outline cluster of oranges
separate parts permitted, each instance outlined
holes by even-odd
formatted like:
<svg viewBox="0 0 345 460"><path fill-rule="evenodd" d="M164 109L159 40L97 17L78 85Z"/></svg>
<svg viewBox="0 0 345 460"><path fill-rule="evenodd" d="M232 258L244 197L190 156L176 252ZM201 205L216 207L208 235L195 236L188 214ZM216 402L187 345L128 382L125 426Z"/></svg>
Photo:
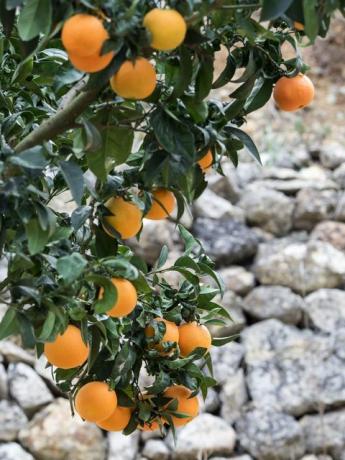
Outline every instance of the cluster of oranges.
<svg viewBox="0 0 345 460"><path fill-rule="evenodd" d="M75 403L76 410L82 418L88 421L97 423L101 428L111 431L121 431L128 425L132 412L131 408L118 406L115 390L110 390L106 382L93 381L82 386L76 394ZM152 343L154 335L154 327L150 324L144 329L148 348L154 347L163 357L171 354L164 351L165 344L178 346L182 357L186 357L198 348L208 350L211 346L212 338L207 328L195 322L184 323L178 326L174 323L163 318L157 318L153 320L157 323L162 322L165 326L165 331L158 343ZM73 325L68 325L65 331L52 342L44 343L44 353L49 363L61 369L71 369L83 365L88 358L90 350L88 345L84 341L80 329ZM114 305L107 313L110 317L119 318L127 316L133 311L137 303L137 292L133 284L129 280L118 278L111 278L117 292L117 299ZM185 418L172 417L175 426L180 426L190 421L198 412L198 397L192 397L189 389L179 385L173 385L164 392L165 397L177 400L177 411L184 414ZM139 426L139 428L146 430L158 429L160 425L164 424L166 420L159 420L150 425ZM103 296L101 288L99 296Z"/></svg>

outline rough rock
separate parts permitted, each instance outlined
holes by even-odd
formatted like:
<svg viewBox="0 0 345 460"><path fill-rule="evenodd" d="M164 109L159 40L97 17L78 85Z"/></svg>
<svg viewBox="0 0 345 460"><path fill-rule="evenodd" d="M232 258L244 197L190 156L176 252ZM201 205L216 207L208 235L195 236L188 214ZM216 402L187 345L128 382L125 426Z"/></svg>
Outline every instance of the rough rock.
<svg viewBox="0 0 345 460"><path fill-rule="evenodd" d="M35 415L27 427L21 430L19 434L19 439L21 443L25 447L34 455L37 460L105 460L106 444L101 431L96 425L84 422L77 416L72 417L68 400L58 398L51 404Z"/></svg>
<svg viewBox="0 0 345 460"><path fill-rule="evenodd" d="M289 167L279 167L273 166L269 167L269 166L264 168L263 172L263 176L264 178L275 179L284 180L297 179L299 176L299 172L294 170Z"/></svg>
<svg viewBox="0 0 345 460"><path fill-rule="evenodd" d="M243 309L252 316L260 320L264 319L275 318L287 323L293 324L297 324L301 321L304 304L302 297L292 292L289 288L281 286L260 286L257 287L247 295L243 302Z"/></svg>
<svg viewBox="0 0 345 460"><path fill-rule="evenodd" d="M330 412L320 415L307 415L300 420L300 425L304 433L304 435L308 452L321 453L327 453L337 460L343 460L343 456L345 451L345 413L344 409L339 411Z"/></svg>
<svg viewBox="0 0 345 460"><path fill-rule="evenodd" d="M247 222L252 225L258 226L271 233L278 236L284 235L288 233L292 226L292 220L294 208L294 200L277 191L262 187L255 187L251 186L246 190L238 204L244 211Z"/></svg>
<svg viewBox="0 0 345 460"><path fill-rule="evenodd" d="M336 248L342 251L345 251L345 224L340 222L330 221L325 221L318 224L314 229L311 235L311 239L319 240L322 241L327 242L331 244Z"/></svg>
<svg viewBox="0 0 345 460"><path fill-rule="evenodd" d="M241 412L241 409L248 399L248 397L243 369L239 369L233 377L228 377L226 381L221 390L220 397L222 403L221 408L221 415L229 424L233 424L240 416Z"/></svg>
<svg viewBox="0 0 345 460"><path fill-rule="evenodd" d="M12 441L16 439L19 431L26 426L28 420L21 408L14 403L3 399L0 403L0 441Z"/></svg>
<svg viewBox="0 0 345 460"><path fill-rule="evenodd" d="M257 323L242 332L242 340L246 351L245 360L247 371L247 384L249 392L254 402L257 407L269 407L298 416L317 409L320 404L326 407L338 406L345 403L345 329L338 331L332 336L323 336L314 334L308 330L300 330L293 326L286 325L277 320L272 319Z"/></svg>
<svg viewBox="0 0 345 460"><path fill-rule="evenodd" d="M307 188L298 192L296 199L296 206L294 216L294 227L298 229L310 230L318 223L324 220L330 219L334 217L337 204L338 195L336 191L330 190L317 190L313 188Z"/></svg>
<svg viewBox="0 0 345 460"><path fill-rule="evenodd" d="M220 418L210 414L205 413L196 418L179 431L177 438L176 446L173 452L173 460L199 460L202 454L210 456L213 455L225 455L229 456L234 450L236 438L236 433L225 421Z"/></svg>
<svg viewBox="0 0 345 460"><path fill-rule="evenodd" d="M256 253L258 242L258 238L254 231L241 223L231 219L215 220L204 218L197 218L193 224L194 233L202 242L207 253L211 257L220 265L229 265L252 258Z"/></svg>
<svg viewBox="0 0 345 460"><path fill-rule="evenodd" d="M344 162L336 169L335 170L333 174L333 177L335 181L339 186L340 188L345 189L345 162Z"/></svg>
<svg viewBox="0 0 345 460"><path fill-rule="evenodd" d="M0 447L0 459L3 460L35 460L33 456L24 450L18 443L12 442L11 443L1 444Z"/></svg>
<svg viewBox="0 0 345 460"><path fill-rule="evenodd" d="M255 284L255 278L253 274L244 268L240 266L231 266L219 270L219 274L223 280L226 290L230 290L239 295L246 295L250 290L254 288Z"/></svg>
<svg viewBox="0 0 345 460"><path fill-rule="evenodd" d="M235 168L229 163L231 162L227 162L221 165L224 173L224 176L217 173L208 175L207 180L208 184L208 188L213 191L217 195L222 197L234 204L238 201L241 191L239 187Z"/></svg>
<svg viewBox="0 0 345 460"><path fill-rule="evenodd" d="M232 204L227 200L208 189L206 189L198 199L194 203L194 215L197 217L204 217L212 219L232 218L239 221L244 222L244 213L242 209Z"/></svg>
<svg viewBox="0 0 345 460"><path fill-rule="evenodd" d="M211 354L213 362L214 377L215 377L221 386L223 384L228 380L228 378L233 376L237 371L243 358L244 354L244 349L242 345L236 342L231 342L221 347L211 347Z"/></svg>
<svg viewBox="0 0 345 460"><path fill-rule="evenodd" d="M338 184L330 179L320 180L318 181L314 179L303 179L299 178L299 179L286 180L270 179L263 180L255 182L255 186L260 187L264 187L279 191L287 195L294 195L301 190L308 188L313 188L319 190L336 190L339 188Z"/></svg>
<svg viewBox="0 0 345 460"><path fill-rule="evenodd" d="M3 355L6 361L10 363L22 362L32 366L35 362L35 356L29 353L14 343L5 339L4 341L0 341L0 355Z"/></svg>
<svg viewBox="0 0 345 460"><path fill-rule="evenodd" d="M142 452L142 453L147 459L152 460L169 460L170 458L170 451L166 444L162 441L157 439L151 439L146 442L146 443Z"/></svg>
<svg viewBox="0 0 345 460"><path fill-rule="evenodd" d="M258 253L255 262L254 270L257 277L262 284L271 285L280 285L289 287L295 291L303 294L308 293L321 288L333 288L341 286L344 282L345 268L345 255L328 243L317 241L311 241L306 244L298 242L294 243L290 243L288 241L273 240L273 241L260 244Z"/></svg>
<svg viewBox="0 0 345 460"><path fill-rule="evenodd" d="M8 395L8 387L7 374L5 369L3 365L0 362L0 399L6 399Z"/></svg>
<svg viewBox="0 0 345 460"><path fill-rule="evenodd" d="M345 328L345 291L334 289L321 289L309 295L305 299L305 312L312 325L316 328L327 333L332 333L338 329Z"/></svg>
<svg viewBox="0 0 345 460"><path fill-rule="evenodd" d="M340 165L345 162L345 150L343 146L335 142L331 142L333 143L328 143L322 147L320 154L320 160L322 165L326 168L331 169L335 169Z"/></svg>
<svg viewBox="0 0 345 460"><path fill-rule="evenodd" d="M15 364L10 364L8 370L8 376L10 393L27 415L31 416L33 414L43 406L49 403L54 399L46 384L31 367L23 363L17 363Z"/></svg>
<svg viewBox="0 0 345 460"><path fill-rule="evenodd" d="M138 450L139 437L139 433L135 432L128 436L126 436L119 432L111 432L108 437L109 443L109 450L107 460L134 460Z"/></svg>
<svg viewBox="0 0 345 460"><path fill-rule="evenodd" d="M244 163L246 162L240 162L236 170L236 174L239 186L243 188L247 186L248 184L257 180L263 177L263 168L257 164L252 162Z"/></svg>
<svg viewBox="0 0 345 460"><path fill-rule="evenodd" d="M344 222L345 222L345 193L340 193L338 197L338 199L335 214L334 218L339 221Z"/></svg>
<svg viewBox="0 0 345 460"><path fill-rule="evenodd" d="M331 457L327 455L304 455L301 460L333 460L332 457Z"/></svg>
<svg viewBox="0 0 345 460"><path fill-rule="evenodd" d="M233 320L226 319L226 325L222 326L211 326L211 331L213 336L223 337L235 334L241 331L245 327L246 323L246 319L243 312L242 305L242 299L229 290L225 292L223 297L217 296L215 299L216 302L224 307L228 312Z"/></svg>
<svg viewBox="0 0 345 460"><path fill-rule="evenodd" d="M255 409L246 413L237 421L235 425L241 447L248 451L252 456L261 460L290 460L294 458L298 458L305 453L305 446L302 429L294 418L284 413L265 410Z"/></svg>
<svg viewBox="0 0 345 460"><path fill-rule="evenodd" d="M137 256L141 257L149 264L154 264L159 256L162 246L166 244L171 251L174 247L173 242L177 235L174 224L166 220L156 221L145 219L144 222L143 228L140 235L140 243L134 238L130 239L127 243L134 251Z"/></svg>

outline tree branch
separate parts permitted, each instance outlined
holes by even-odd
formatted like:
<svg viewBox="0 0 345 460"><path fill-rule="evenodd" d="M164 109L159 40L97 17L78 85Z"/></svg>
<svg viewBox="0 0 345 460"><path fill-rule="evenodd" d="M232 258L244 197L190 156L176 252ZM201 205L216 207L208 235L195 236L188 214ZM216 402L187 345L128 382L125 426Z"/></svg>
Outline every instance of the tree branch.
<svg viewBox="0 0 345 460"><path fill-rule="evenodd" d="M76 118L84 111L97 96L103 86L102 86L84 91L79 94L66 105L59 109L55 114L45 121L18 143L14 149L17 153L40 144L44 141L51 139L72 127Z"/></svg>

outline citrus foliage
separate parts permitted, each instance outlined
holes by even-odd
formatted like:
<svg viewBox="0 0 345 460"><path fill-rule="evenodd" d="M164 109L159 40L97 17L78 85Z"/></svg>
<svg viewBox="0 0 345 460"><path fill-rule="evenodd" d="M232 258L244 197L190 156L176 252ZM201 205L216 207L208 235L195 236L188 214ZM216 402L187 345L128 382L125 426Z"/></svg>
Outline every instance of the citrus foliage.
<svg viewBox="0 0 345 460"><path fill-rule="evenodd" d="M325 35L333 10L344 9L344 1L288 1L196 0L164 2L171 9L159 10L154 0L128 1L1 0L0 9L2 24L1 40L0 251L9 262L8 275L0 284L1 293L10 293L8 310L0 325L0 339L19 332L26 347L34 347L53 364L55 381L72 399L80 415L106 429L123 430L127 434L136 429L153 430L166 424L182 426L198 414L197 393L215 385L209 351L210 345L223 345L232 338L212 339L205 324L223 324L229 314L213 300L222 288L211 261L190 233L179 226L186 252L170 267L165 266L168 254L164 246L156 265L148 267L122 240L140 234L143 216L155 220L169 217L176 207L178 221L186 205L201 195L207 184L205 173L211 167L222 173L221 160L226 156L236 165L244 146L259 163L261 159L253 141L242 128L248 114L266 104L278 79L284 90L306 70L297 49L298 39L312 42L318 34ZM77 207L71 216L50 207L51 200L69 188ZM238 85L224 104L207 96L230 81ZM214 58L222 45L228 51L226 66L218 78L214 79ZM289 108L296 109L312 100L309 86L306 100L297 90ZM139 374L143 367L154 379L150 388L140 388ZM179 272L183 280L178 287L170 285L163 276L169 271ZM285 60L281 48L288 42L297 52L293 59ZM282 110L281 93L277 84L275 97ZM213 278L215 288L206 284Z"/></svg>

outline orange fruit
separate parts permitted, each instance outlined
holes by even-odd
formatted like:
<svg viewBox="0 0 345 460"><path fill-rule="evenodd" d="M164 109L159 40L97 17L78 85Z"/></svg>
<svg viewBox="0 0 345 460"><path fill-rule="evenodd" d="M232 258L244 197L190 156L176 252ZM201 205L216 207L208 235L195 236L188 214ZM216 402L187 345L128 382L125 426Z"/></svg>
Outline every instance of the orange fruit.
<svg viewBox="0 0 345 460"><path fill-rule="evenodd" d="M213 162L213 156L211 150L209 149L205 155L200 159L197 162L201 168L203 172L205 172L212 166Z"/></svg>
<svg viewBox="0 0 345 460"><path fill-rule="evenodd" d="M113 51L103 55L96 54L91 56L84 57L72 54L69 54L69 59L74 67L78 70L85 72L92 73L102 70L108 66L114 55Z"/></svg>
<svg viewBox="0 0 345 460"><path fill-rule="evenodd" d="M137 100L144 99L151 95L155 89L156 85L156 73L152 64L146 58L139 57L133 62L129 60L125 61L120 67L116 74L110 79L110 84L115 93L124 98Z"/></svg>
<svg viewBox="0 0 345 460"><path fill-rule="evenodd" d="M113 215L111 215L104 217L104 221L116 231L120 234L121 238L125 239L133 237L140 231L142 224L142 212L137 205L132 202L124 200L122 197L115 197L108 200L105 205ZM108 232L104 226L105 231L112 236L109 232Z"/></svg>
<svg viewBox="0 0 345 460"><path fill-rule="evenodd" d="M156 49L164 51L176 49L184 40L187 28L186 22L181 14L175 10L171 9L164 9L154 8L144 16L143 24L151 34L151 46Z"/></svg>
<svg viewBox="0 0 345 460"><path fill-rule="evenodd" d="M107 418L97 423L99 427L107 431L121 431L125 429L129 422L131 417L131 412L130 408L125 407L117 406L114 412Z"/></svg>
<svg viewBox="0 0 345 460"><path fill-rule="evenodd" d="M76 14L66 20L62 29L61 39L64 46L67 51L75 56L83 57L99 55L104 42L109 38L108 32L104 27L102 21L93 15L85 14Z"/></svg>
<svg viewBox="0 0 345 460"><path fill-rule="evenodd" d="M111 280L117 291L117 299L115 303L111 309L106 312L106 314L112 317L120 318L129 315L133 311L136 306L137 302L137 292L133 284L129 281L125 279L121 278L112 278ZM99 293L99 298L102 298L104 290L102 286Z"/></svg>
<svg viewBox="0 0 345 460"><path fill-rule="evenodd" d="M197 347L205 348L207 351L211 346L212 338L209 331L204 325L200 325L195 322L189 322L191 323L186 323L179 326L179 344L180 352L182 356L187 356L194 351Z"/></svg>
<svg viewBox="0 0 345 460"><path fill-rule="evenodd" d="M178 326L174 323L163 318L157 318L153 321L159 322L163 322L164 323L166 328L165 332L160 342L159 343L154 345L155 348L160 351L163 351L163 344L167 342L174 342L178 343L179 339L179 330ZM145 328L145 335L149 338L154 336L154 331L153 327L150 325Z"/></svg>
<svg viewBox="0 0 345 460"><path fill-rule="evenodd" d="M304 31L304 24L300 23L302 22L294 21L294 23L293 24L295 29L299 31Z"/></svg>
<svg viewBox="0 0 345 460"><path fill-rule="evenodd" d="M192 392L187 388L181 385L175 385L170 387L164 392L164 396L170 398L177 400L177 408L175 412L179 412L189 416L188 418L179 418L175 416L172 416L174 426L183 426L189 422L198 415L199 411L199 402L197 396L190 398Z"/></svg>
<svg viewBox="0 0 345 460"><path fill-rule="evenodd" d="M168 190L161 188L154 190L152 194L153 196L152 206L151 207L145 216L147 218L153 220L160 220L165 218L169 216L173 211L175 207L176 203L175 197L173 193Z"/></svg>
<svg viewBox="0 0 345 460"><path fill-rule="evenodd" d="M82 338L81 331L76 327L70 324L65 331L61 334L52 342L48 342L44 344L44 353L49 363L61 369L71 369L82 365L87 360L89 353L89 347L84 342Z"/></svg>
<svg viewBox="0 0 345 460"><path fill-rule="evenodd" d="M117 397L115 391L109 389L108 383L98 381L94 381L86 384L79 389L75 398L75 409L82 418L88 421L97 423L110 417L117 407Z"/></svg>
<svg viewBox="0 0 345 460"><path fill-rule="evenodd" d="M315 92L313 83L306 75L298 74L297 76L289 78L284 76L279 79L276 84L273 93L274 99L280 110L287 111L294 111L304 107L310 104L314 97Z"/></svg>

